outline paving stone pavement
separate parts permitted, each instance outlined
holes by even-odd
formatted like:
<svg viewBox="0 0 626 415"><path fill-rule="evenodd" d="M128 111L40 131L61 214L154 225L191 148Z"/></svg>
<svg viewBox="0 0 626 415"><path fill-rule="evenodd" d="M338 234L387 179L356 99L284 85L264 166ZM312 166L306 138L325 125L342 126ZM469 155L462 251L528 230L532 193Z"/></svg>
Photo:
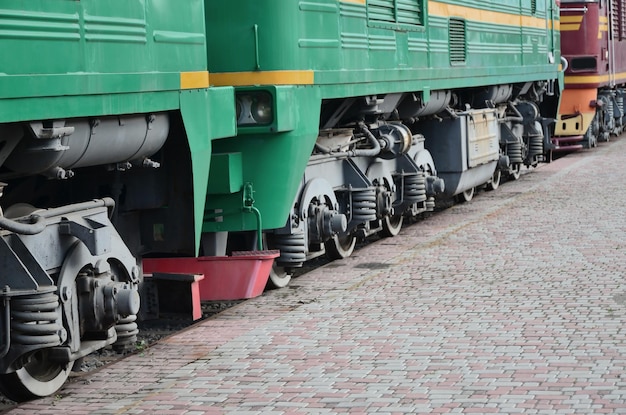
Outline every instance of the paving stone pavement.
<svg viewBox="0 0 626 415"><path fill-rule="evenodd" d="M404 228L400 235L365 246L348 259L332 263L292 281L290 288L272 291L229 310L132 357L71 382L56 396L21 405L10 414L239 414L626 414L626 212L626 139L619 139L595 149L574 154L524 174L518 182L504 184L496 192L482 192L470 203L458 205Z"/></svg>

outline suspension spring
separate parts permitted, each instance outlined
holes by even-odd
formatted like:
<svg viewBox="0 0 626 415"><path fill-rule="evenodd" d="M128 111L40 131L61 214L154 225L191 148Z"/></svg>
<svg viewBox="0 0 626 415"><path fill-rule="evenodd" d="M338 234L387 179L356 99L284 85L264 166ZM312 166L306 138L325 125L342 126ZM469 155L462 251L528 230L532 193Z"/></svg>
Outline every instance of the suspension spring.
<svg viewBox="0 0 626 415"><path fill-rule="evenodd" d="M531 161L532 160L534 156L540 155L543 154L543 136L541 135L531 135L529 138L529 152L528 157Z"/></svg>
<svg viewBox="0 0 626 415"><path fill-rule="evenodd" d="M277 262L285 264L295 264L299 265L306 261L306 252L305 237L304 233L296 233L298 234L282 235L274 235L274 247L280 250L280 256L277 260Z"/></svg>
<svg viewBox="0 0 626 415"><path fill-rule="evenodd" d="M139 332L137 322L136 324L137 315L130 315L120 320L115 326L115 330L117 334L117 339L113 346L118 351L127 349L135 344L137 340L137 336Z"/></svg>
<svg viewBox="0 0 626 415"><path fill-rule="evenodd" d="M435 198L433 197L429 197L426 202L425 207L426 205L426 210L430 212L434 211L436 205Z"/></svg>
<svg viewBox="0 0 626 415"><path fill-rule="evenodd" d="M410 174L403 176L403 185L402 189L404 202L407 204L421 203L427 200L426 191L426 177L424 173L420 171L413 174Z"/></svg>
<svg viewBox="0 0 626 415"><path fill-rule="evenodd" d="M351 195L352 199L352 222L359 223L363 223L376 220L376 192L374 188L368 189L352 191Z"/></svg>
<svg viewBox="0 0 626 415"><path fill-rule="evenodd" d="M43 347L50 347L60 345L63 340L62 336L63 328L55 322L60 318L57 310L59 303L59 299L57 295L53 293L45 293L43 294L20 297L15 297L11 302L11 337L14 344Z"/></svg>
<svg viewBox="0 0 626 415"><path fill-rule="evenodd" d="M507 143L506 148L506 153L508 156L511 164L520 164L523 162L522 147L522 143L518 141L515 142Z"/></svg>

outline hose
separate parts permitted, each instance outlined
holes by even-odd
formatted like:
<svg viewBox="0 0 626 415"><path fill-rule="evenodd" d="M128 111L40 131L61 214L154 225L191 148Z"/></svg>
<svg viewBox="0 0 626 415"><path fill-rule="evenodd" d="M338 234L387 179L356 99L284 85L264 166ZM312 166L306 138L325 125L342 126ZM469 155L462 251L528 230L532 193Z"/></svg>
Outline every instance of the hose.
<svg viewBox="0 0 626 415"><path fill-rule="evenodd" d="M23 219L28 221L27 223L21 222L16 221L5 217L0 217L0 228L6 230L19 234L26 235L33 235L41 233L46 227L46 223L45 218L37 214L33 214Z"/></svg>

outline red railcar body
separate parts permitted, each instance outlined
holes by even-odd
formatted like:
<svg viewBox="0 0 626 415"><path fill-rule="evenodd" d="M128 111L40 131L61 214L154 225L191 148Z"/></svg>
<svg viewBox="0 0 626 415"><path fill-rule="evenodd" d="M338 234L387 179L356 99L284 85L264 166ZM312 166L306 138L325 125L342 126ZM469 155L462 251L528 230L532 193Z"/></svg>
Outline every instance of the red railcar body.
<svg viewBox="0 0 626 415"><path fill-rule="evenodd" d="M595 146L596 142L608 140L610 135L621 134L624 123L624 100L626 80L626 0L609 0L573 1L561 1L561 17L560 22L562 55L565 61L565 88L562 98L553 142L558 150L569 150L585 146L590 147Z"/></svg>

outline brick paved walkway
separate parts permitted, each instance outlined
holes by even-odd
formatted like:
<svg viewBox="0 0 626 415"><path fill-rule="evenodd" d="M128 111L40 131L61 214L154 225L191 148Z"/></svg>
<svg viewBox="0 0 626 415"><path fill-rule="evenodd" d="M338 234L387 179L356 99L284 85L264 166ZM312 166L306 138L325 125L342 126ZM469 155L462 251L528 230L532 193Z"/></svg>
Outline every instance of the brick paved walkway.
<svg viewBox="0 0 626 415"><path fill-rule="evenodd" d="M69 383L58 396L22 405L11 414L204 414L459 414L609 414L626 413L626 190L626 139L621 139L591 151L581 152L542 167L491 193L480 193L472 203L457 206L403 230L401 236L372 243L347 260L335 262L293 281L290 288L274 291L229 310L142 353Z"/></svg>

